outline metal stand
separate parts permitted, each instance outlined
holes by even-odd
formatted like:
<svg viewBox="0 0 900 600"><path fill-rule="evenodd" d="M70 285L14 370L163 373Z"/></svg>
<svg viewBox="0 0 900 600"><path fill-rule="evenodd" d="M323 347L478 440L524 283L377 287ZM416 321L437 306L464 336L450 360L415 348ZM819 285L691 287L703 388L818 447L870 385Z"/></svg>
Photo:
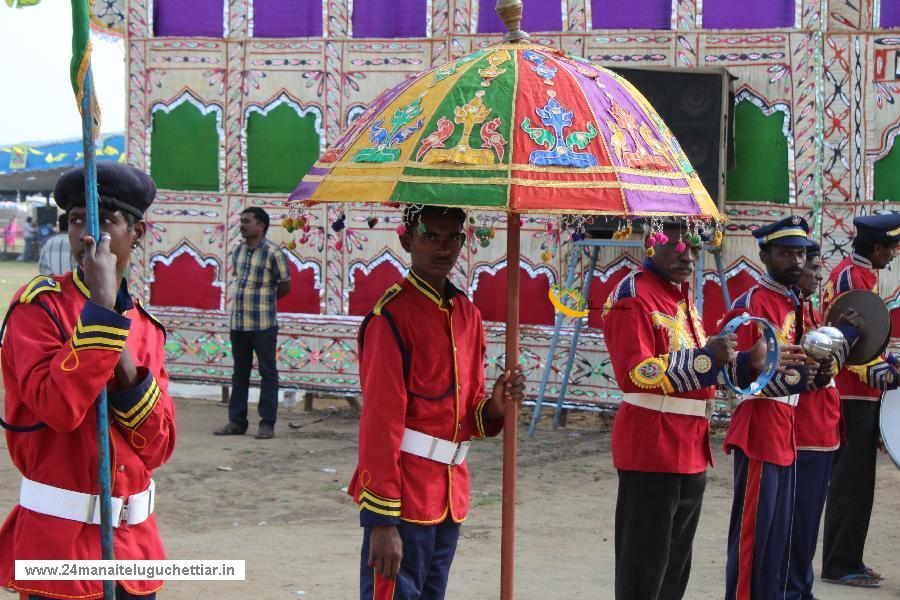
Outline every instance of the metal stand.
<svg viewBox="0 0 900 600"><path fill-rule="evenodd" d="M586 239L574 242L575 248L568 270L564 288L571 288L575 280L575 273L581 258L581 248L590 247L589 267L582 281L582 297L588 299L594 271L597 263L600 248L606 247L627 248L643 247L643 241L633 240ZM552 361L558 347L564 318L563 313L557 312L552 336L539 387L529 431L530 436L534 435L541 412L552 367ZM563 415L563 406L582 326L586 318L577 318L575 322L559 393L554 410L553 428L558 429ZM725 278L721 247L706 246L705 249L713 254L727 311L731 305L730 296ZM697 263L698 282L695 286L695 306L702 315L703 301L703 281L704 253L701 253Z"/></svg>

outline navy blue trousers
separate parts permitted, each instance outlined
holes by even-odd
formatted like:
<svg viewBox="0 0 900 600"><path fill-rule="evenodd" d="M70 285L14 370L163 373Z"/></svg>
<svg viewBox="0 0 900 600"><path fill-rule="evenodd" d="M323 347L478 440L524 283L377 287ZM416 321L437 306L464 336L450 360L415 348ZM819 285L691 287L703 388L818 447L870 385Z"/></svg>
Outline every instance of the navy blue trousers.
<svg viewBox="0 0 900 600"><path fill-rule="evenodd" d="M450 568L455 554L461 525L448 519L437 525L417 525L403 521L397 526L403 543L401 568L395 580L389 580L375 574L374 569L368 565L371 528L365 527L361 556L360 596L362 600L444 600Z"/></svg>
<svg viewBox="0 0 900 600"><path fill-rule="evenodd" d="M740 449L734 449L734 498L729 529L726 574L726 600L773 600L779 596L779 581L784 579L785 550L789 542L794 485L794 464L786 467L748 458Z"/></svg>
<svg viewBox="0 0 900 600"><path fill-rule="evenodd" d="M796 463L796 490L790 540L786 553L786 586L783 580L778 588L785 590L783 598L787 600L811 600L814 580L813 560L815 555L820 523L827 495L831 466L835 451L816 451L800 450L798 454Z"/></svg>
<svg viewBox="0 0 900 600"><path fill-rule="evenodd" d="M248 405L249 385L254 353L257 357L261 381L258 411L261 423L267 423L274 426L277 417L279 384L276 360L276 353L278 326L257 331L244 331L230 330L230 336L234 365L231 394L229 404L229 421L239 426L244 431L248 426Z"/></svg>

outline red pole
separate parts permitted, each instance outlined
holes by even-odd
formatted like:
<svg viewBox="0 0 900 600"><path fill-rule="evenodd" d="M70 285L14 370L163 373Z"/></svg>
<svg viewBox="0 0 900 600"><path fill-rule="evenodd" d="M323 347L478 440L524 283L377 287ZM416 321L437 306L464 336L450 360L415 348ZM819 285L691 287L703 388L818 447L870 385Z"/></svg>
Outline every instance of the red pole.
<svg viewBox="0 0 900 600"><path fill-rule="evenodd" d="M512 600L514 587L515 533L515 496L517 457L517 423L519 407L516 403L510 403L507 407L504 424L502 519L501 558L501 600ZM518 214L509 213L508 218L507 247L507 278L506 337L506 371L512 370L518 362L519 348L519 274L520 252L520 223Z"/></svg>

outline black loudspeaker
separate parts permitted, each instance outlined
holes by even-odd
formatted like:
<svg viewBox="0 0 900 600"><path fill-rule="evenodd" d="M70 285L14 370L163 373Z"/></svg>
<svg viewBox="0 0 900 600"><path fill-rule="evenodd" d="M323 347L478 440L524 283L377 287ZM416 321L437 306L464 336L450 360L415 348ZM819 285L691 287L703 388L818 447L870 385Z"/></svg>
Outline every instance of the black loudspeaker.
<svg viewBox="0 0 900 600"><path fill-rule="evenodd" d="M725 68L665 68L651 69L606 67L628 80L646 97L672 131L711 196L721 210L724 204L725 174L733 155L733 137L731 133L734 101L730 75Z"/></svg>
<svg viewBox="0 0 900 600"><path fill-rule="evenodd" d="M54 206L42 206L36 208L37 226L48 224L56 226L58 221L58 209Z"/></svg>

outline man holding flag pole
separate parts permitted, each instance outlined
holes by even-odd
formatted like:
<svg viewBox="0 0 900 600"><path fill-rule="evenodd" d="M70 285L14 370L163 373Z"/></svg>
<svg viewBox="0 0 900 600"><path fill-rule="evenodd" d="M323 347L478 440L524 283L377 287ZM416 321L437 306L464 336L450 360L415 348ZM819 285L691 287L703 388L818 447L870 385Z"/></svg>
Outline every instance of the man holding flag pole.
<svg viewBox="0 0 900 600"><path fill-rule="evenodd" d="M69 240L79 265L74 272L59 276L38 276L16 293L0 331L3 349L0 359L6 393L4 426L10 457L22 475L19 502L0 529L0 585L18 591L24 599L62 598L153 599L162 582L156 580L118 581L21 580L15 577L16 560L162 560L165 556L153 513L156 493L150 471L164 464L173 451L175 436L174 405L167 391L168 379L164 366L165 329L131 297L124 276L133 250L138 247L147 229L142 216L155 197L155 187L148 175L133 167L112 163L96 165L93 144L99 129L99 112L92 84L87 0L72 0L73 30L72 84L83 116L84 167L68 171L57 182L54 199L69 217Z"/></svg>

